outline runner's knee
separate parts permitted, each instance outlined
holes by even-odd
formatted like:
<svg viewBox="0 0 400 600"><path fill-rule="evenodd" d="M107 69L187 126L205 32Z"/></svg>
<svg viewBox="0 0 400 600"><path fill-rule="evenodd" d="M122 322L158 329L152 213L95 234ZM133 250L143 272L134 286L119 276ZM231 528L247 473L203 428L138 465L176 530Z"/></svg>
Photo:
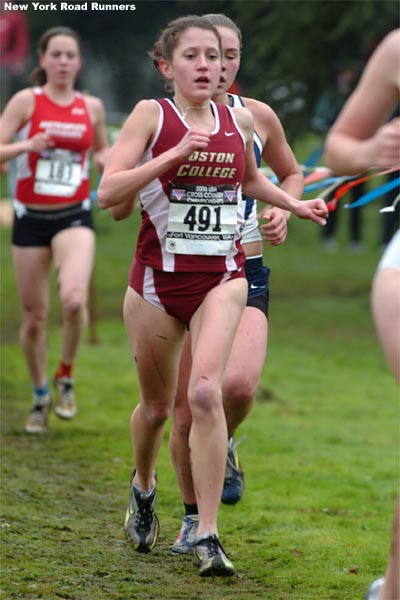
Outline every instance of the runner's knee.
<svg viewBox="0 0 400 600"><path fill-rule="evenodd" d="M67 316L74 317L80 314L85 311L86 307L86 297L84 292L82 288L74 287L64 292L62 291L60 295L60 299L63 311Z"/></svg>
<svg viewBox="0 0 400 600"><path fill-rule="evenodd" d="M189 398L189 403L193 419L198 419L213 420L217 418L222 404L222 395L220 389L211 381L205 377L202 377L192 388L188 396Z"/></svg>
<svg viewBox="0 0 400 600"><path fill-rule="evenodd" d="M233 408L237 406L250 405L254 402L255 395L257 390L257 385L250 378L242 376L228 378L228 381L224 381L223 390L224 406L228 406L229 408Z"/></svg>
<svg viewBox="0 0 400 600"><path fill-rule="evenodd" d="M164 425L171 413L171 408L166 405L159 405L155 404L147 405L142 402L141 410L142 408L142 415L148 422L152 427L158 427Z"/></svg>
<svg viewBox="0 0 400 600"><path fill-rule="evenodd" d="M33 308L28 307L24 307L23 312L21 327L21 337L25 339L29 339L33 340L37 338L43 331L46 327L47 321L47 313L43 310L37 310Z"/></svg>

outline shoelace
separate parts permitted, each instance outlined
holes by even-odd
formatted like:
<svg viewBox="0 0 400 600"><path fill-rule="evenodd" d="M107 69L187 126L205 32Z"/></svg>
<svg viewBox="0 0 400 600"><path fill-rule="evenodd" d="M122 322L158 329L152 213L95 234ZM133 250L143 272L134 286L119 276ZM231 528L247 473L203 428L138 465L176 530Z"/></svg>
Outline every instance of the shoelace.
<svg viewBox="0 0 400 600"><path fill-rule="evenodd" d="M150 529L152 522L154 513L153 509L152 504L153 497L150 497L145 500L141 499L141 505L138 510L135 519L135 525L137 529L143 531L147 531Z"/></svg>
<svg viewBox="0 0 400 600"><path fill-rule="evenodd" d="M73 401L73 387L71 383L62 383L62 391L63 401L67 404L71 404Z"/></svg>
<svg viewBox="0 0 400 600"><path fill-rule="evenodd" d="M182 534L182 540L186 534L186 538L185 543L188 545L192 545L195 543L194 540L194 536L192 540L193 541L189 541L189 537L194 535L197 530L198 524L198 519L194 520L190 519L187 523L186 527L183 529Z"/></svg>
<svg viewBox="0 0 400 600"><path fill-rule="evenodd" d="M238 447L241 443L247 439L247 434L243 434L239 440L228 447L228 452L227 461L231 470L237 472L239 471L237 467L236 468L235 457L235 452ZM229 478L229 475L226 477Z"/></svg>
<svg viewBox="0 0 400 600"><path fill-rule="evenodd" d="M243 434L239 439L239 440L232 445L232 447L235 451L241 443L247 439L247 435L245 434Z"/></svg>
<svg viewBox="0 0 400 600"><path fill-rule="evenodd" d="M219 554L220 548L223 549L222 548L217 537L215 536L210 536L204 540L205 544L200 544L205 547L208 557L209 558L210 558L218 554Z"/></svg>

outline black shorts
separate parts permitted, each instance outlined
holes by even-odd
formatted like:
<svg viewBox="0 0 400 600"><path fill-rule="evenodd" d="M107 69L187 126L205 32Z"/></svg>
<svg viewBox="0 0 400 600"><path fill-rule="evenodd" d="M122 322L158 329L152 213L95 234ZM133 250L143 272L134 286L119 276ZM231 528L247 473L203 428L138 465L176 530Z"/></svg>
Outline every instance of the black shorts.
<svg viewBox="0 0 400 600"><path fill-rule="evenodd" d="M251 306L260 309L268 319L269 299L269 283L270 269L262 264L262 257L256 257L254 258L248 258L245 263L245 272L248 283L248 297L246 306Z"/></svg>
<svg viewBox="0 0 400 600"><path fill-rule="evenodd" d="M90 205L90 201L85 201L67 208L52 210L36 210L28 208L19 202L14 203L14 215L12 237L12 243L17 246L24 247L50 247L52 239L56 234L65 229L73 227L87 227L93 230L94 228L92 214Z"/></svg>

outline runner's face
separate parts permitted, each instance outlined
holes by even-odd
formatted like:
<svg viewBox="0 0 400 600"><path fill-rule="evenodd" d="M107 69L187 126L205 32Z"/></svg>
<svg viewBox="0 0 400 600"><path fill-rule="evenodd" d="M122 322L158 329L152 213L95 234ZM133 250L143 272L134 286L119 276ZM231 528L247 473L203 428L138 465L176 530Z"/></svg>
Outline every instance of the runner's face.
<svg viewBox="0 0 400 600"><path fill-rule="evenodd" d="M165 76L174 81L175 92L194 102L203 101L211 97L216 90L218 85L222 67L218 40L212 31L192 27L181 34L178 44L174 51L171 63L165 61Z"/></svg>
<svg viewBox="0 0 400 600"><path fill-rule="evenodd" d="M235 31L227 27L219 27L217 29L220 35L222 41L223 59L223 67L217 93L221 94L227 91L231 86L235 80L238 71L240 66L240 44L239 39Z"/></svg>
<svg viewBox="0 0 400 600"><path fill-rule="evenodd" d="M46 51L40 56L40 65L46 72L48 82L60 85L73 84L81 67L81 61L79 48L77 42L73 37L62 35L56 35L49 40Z"/></svg>

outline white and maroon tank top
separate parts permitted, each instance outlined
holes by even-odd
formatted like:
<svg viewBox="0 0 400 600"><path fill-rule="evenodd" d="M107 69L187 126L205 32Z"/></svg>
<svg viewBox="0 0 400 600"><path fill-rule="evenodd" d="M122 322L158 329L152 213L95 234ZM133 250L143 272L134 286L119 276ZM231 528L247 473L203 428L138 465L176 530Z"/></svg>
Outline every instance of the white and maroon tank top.
<svg viewBox="0 0 400 600"><path fill-rule="evenodd" d="M241 185L245 169L245 142L231 109L227 106L211 102L215 119L215 127L207 150L193 152L188 158L170 169L141 190L142 223L137 244L136 257L142 263L164 271L188 272L200 271L223 272L236 270L242 266L245 257L240 242L240 230L244 222L241 203ZM156 100L160 108L158 130L152 143L141 159L142 164L156 157L177 144L187 131L189 127L170 99Z"/></svg>

